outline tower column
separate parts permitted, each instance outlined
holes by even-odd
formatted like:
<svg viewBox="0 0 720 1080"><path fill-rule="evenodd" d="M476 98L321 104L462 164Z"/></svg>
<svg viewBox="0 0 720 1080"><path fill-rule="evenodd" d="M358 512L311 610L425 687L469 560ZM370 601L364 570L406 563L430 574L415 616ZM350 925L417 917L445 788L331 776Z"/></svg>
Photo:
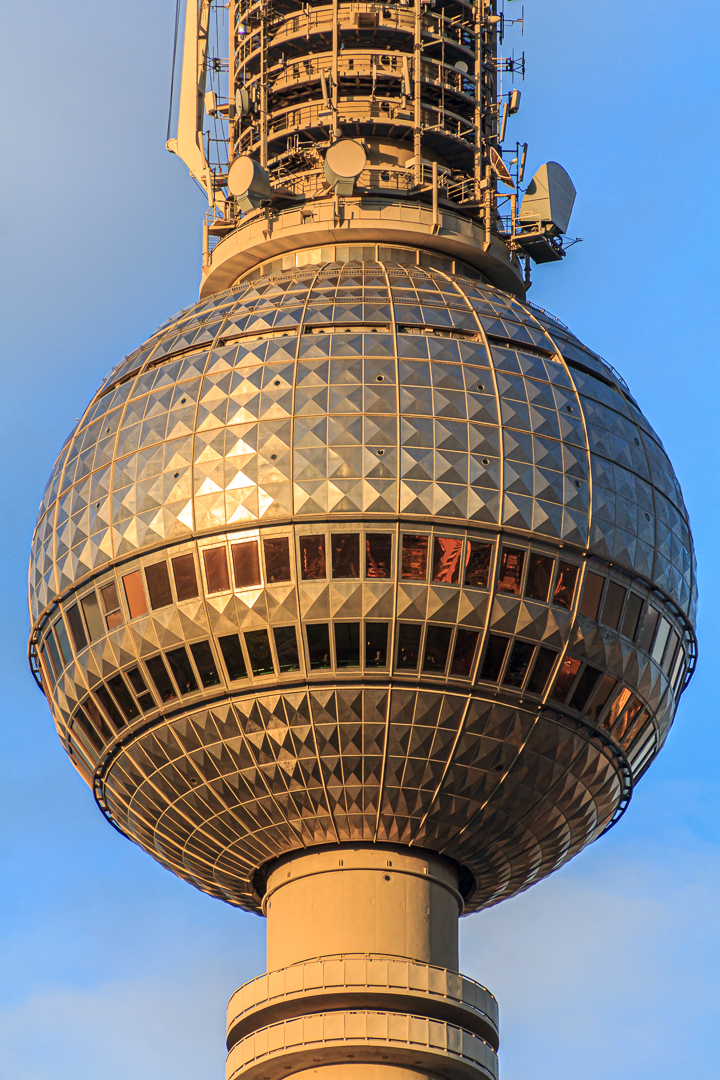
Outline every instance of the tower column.
<svg viewBox="0 0 720 1080"><path fill-rule="evenodd" d="M280 859L268 874L263 906L267 919L267 974L244 985L232 996L228 1010L228 1080L268 1080L313 1072L325 1080L404 1080L404 1075L488 1080L497 1076L497 1003L485 988L458 973L458 916L463 911L456 866L436 855L407 848L358 844L311 851Z"/></svg>

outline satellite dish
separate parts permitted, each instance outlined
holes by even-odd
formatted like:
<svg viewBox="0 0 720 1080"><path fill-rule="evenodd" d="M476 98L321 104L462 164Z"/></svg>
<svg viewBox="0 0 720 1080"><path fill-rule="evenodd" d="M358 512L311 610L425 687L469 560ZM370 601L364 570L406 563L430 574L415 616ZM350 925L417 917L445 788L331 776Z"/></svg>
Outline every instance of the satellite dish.
<svg viewBox="0 0 720 1080"><path fill-rule="evenodd" d="M550 227L559 235L567 232L576 196L576 190L567 172L557 162L549 162L540 166L530 182L523 199L519 214L521 224L542 227Z"/></svg>
<svg viewBox="0 0 720 1080"><path fill-rule="evenodd" d="M242 116L246 115L251 111L252 105L252 101L249 93L246 87L242 86L236 90L235 100L236 110Z"/></svg>
<svg viewBox="0 0 720 1080"><path fill-rule="evenodd" d="M503 160L501 153L494 147L490 147L490 163L499 180L507 185L511 187L515 186L513 179L508 169Z"/></svg>
<svg viewBox="0 0 720 1080"><path fill-rule="evenodd" d="M468 73L468 65L465 61L461 60L456 62L455 66L456 70L457 70L464 74Z"/></svg>
<svg viewBox="0 0 720 1080"><path fill-rule="evenodd" d="M365 150L359 142L351 139L342 139L330 146L326 154L324 165L325 178L337 194L346 195L351 195L356 181L366 166L367 159Z"/></svg>
<svg viewBox="0 0 720 1080"><path fill-rule="evenodd" d="M235 159L231 165L228 174L228 188L231 194L235 196L241 209L247 211L256 208L271 197L272 191L268 172L255 160L247 156L242 156Z"/></svg>

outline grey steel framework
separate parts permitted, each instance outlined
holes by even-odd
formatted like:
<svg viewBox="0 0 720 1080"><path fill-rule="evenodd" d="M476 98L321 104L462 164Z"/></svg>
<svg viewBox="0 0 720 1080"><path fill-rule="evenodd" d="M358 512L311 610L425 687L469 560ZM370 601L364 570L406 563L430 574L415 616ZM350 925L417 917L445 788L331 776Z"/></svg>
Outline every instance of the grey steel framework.
<svg viewBox="0 0 720 1080"><path fill-rule="evenodd" d="M361 840L408 844L441 852L462 865L466 911L497 902L554 870L604 830L623 809L637 780L662 745L694 663L694 561L686 511L673 470L654 432L613 370L549 315L474 278L458 264L417 266L417 252L336 248L315 264L256 276L177 315L108 375L61 451L41 506L31 560L32 659L67 750L109 819L180 876L236 905L259 909L263 867L282 854L308 846Z"/></svg>

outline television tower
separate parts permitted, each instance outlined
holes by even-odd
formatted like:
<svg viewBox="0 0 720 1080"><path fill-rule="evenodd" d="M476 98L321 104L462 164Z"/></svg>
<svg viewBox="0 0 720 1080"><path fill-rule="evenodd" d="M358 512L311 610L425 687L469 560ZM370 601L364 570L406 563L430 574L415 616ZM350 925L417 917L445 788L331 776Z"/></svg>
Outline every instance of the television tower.
<svg viewBox="0 0 720 1080"><path fill-rule="evenodd" d="M176 132L168 141L207 196L200 297L111 370L61 449L40 508L30 563L31 664L69 756L109 821L168 868L206 893L267 918L267 973L239 988L228 1010L228 1079L485 1080L497 1077L498 1013L490 991L459 973L457 919L514 895L558 868L617 821L666 736L695 663L695 566L687 513L670 461L621 376L557 320L525 299L531 264L562 260L575 191L564 168L548 161L523 188L527 146L505 141L525 62L497 51L512 23L499 0L186 0Z"/></svg>

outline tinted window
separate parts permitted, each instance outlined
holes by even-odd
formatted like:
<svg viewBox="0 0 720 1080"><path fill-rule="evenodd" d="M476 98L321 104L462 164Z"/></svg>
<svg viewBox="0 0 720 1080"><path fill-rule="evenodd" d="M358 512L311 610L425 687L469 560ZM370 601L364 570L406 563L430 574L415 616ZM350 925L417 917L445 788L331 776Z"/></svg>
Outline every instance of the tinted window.
<svg viewBox="0 0 720 1080"><path fill-rule="evenodd" d="M89 748L99 755L103 745L103 741L81 708L78 708L73 718L73 725L78 731L84 735Z"/></svg>
<svg viewBox="0 0 720 1080"><path fill-rule="evenodd" d="M660 615L658 610L648 606L645 616L642 630L639 641L639 645L645 652L649 652Z"/></svg>
<svg viewBox="0 0 720 1080"><path fill-rule="evenodd" d="M586 666L581 675L570 702L571 707L580 711L584 709L590 696L595 688L601 675L600 671L588 665Z"/></svg>
<svg viewBox="0 0 720 1080"><path fill-rule="evenodd" d="M346 534L331 533L332 574L333 578L359 578L359 534L355 533Z"/></svg>
<svg viewBox="0 0 720 1080"><path fill-rule="evenodd" d="M525 590L525 595L530 598L544 602L548 600L555 560L547 556L531 553L529 559L527 580Z"/></svg>
<svg viewBox="0 0 720 1080"><path fill-rule="evenodd" d="M507 650L509 639L495 635L489 635L480 673L480 678L484 680L497 682L502 666Z"/></svg>
<svg viewBox="0 0 720 1080"><path fill-rule="evenodd" d="M115 582L113 581L99 588L106 619L107 628L111 630L123 624L124 620L120 608L120 603Z"/></svg>
<svg viewBox="0 0 720 1080"><path fill-rule="evenodd" d="M477 632L462 628L458 628L451 670L453 676L468 678L471 673L477 647L479 636Z"/></svg>
<svg viewBox="0 0 720 1080"><path fill-rule="evenodd" d="M83 703L83 709L91 721L93 726L101 735L106 742L114 737L115 732L110 726L95 702L92 698L87 698Z"/></svg>
<svg viewBox="0 0 720 1080"><path fill-rule="evenodd" d="M386 533L367 533L366 538L366 577L370 579L386 579L391 577L392 534Z"/></svg>
<svg viewBox="0 0 720 1080"><path fill-rule="evenodd" d="M606 625L614 629L618 628L621 614L627 590L616 582L609 581L602 610L601 621Z"/></svg>
<svg viewBox="0 0 720 1080"><path fill-rule="evenodd" d="M423 664L423 672L444 673L447 662L449 648L452 631L451 627L429 624L427 628Z"/></svg>
<svg viewBox="0 0 720 1080"><path fill-rule="evenodd" d="M471 587L488 588L489 576L493 545L489 543L478 541L470 541L468 545L466 566L464 578L464 584Z"/></svg>
<svg viewBox="0 0 720 1080"><path fill-rule="evenodd" d="M100 684L94 688L94 694L100 702L105 712L117 729L121 729L125 726L125 722L109 692L104 685Z"/></svg>
<svg viewBox="0 0 720 1080"><path fill-rule="evenodd" d="M256 541L231 544L231 549L236 589L259 586L261 582L261 577L258 545Z"/></svg>
<svg viewBox="0 0 720 1080"><path fill-rule="evenodd" d="M579 614L593 619L597 619L598 612L603 589L605 582L605 578L592 572L587 572L584 585L582 599L579 608Z"/></svg>
<svg viewBox="0 0 720 1080"><path fill-rule="evenodd" d="M418 665L422 626L418 624L400 623L398 631L398 654L396 664L398 669L416 670Z"/></svg>
<svg viewBox="0 0 720 1080"><path fill-rule="evenodd" d="M520 596L525 555L525 551L521 549L503 548L500 563L500 567L497 587L498 591Z"/></svg>
<svg viewBox="0 0 720 1080"><path fill-rule="evenodd" d="M253 675L258 676L274 673L274 668L268 633L265 629L244 632L245 642Z"/></svg>
<svg viewBox="0 0 720 1080"><path fill-rule="evenodd" d="M596 721L600 715L616 685L616 680L609 675L605 675L602 679L596 691L592 696L589 706L586 707L586 714L591 720Z"/></svg>
<svg viewBox="0 0 720 1080"><path fill-rule="evenodd" d="M329 629L327 624L308 624L306 628L308 647L308 653L311 669L330 668L330 652Z"/></svg>
<svg viewBox="0 0 720 1080"><path fill-rule="evenodd" d="M334 627L336 659L337 668L352 667L358 667L360 663L360 623L336 623Z"/></svg>
<svg viewBox="0 0 720 1080"><path fill-rule="evenodd" d="M581 665L581 661L575 658L566 656L562 662L553 688L550 695L551 699L560 702L564 702Z"/></svg>
<svg viewBox="0 0 720 1080"><path fill-rule="evenodd" d="M289 552L289 540L285 537L265 539L263 543L267 581L270 584L291 581L291 572Z"/></svg>
<svg viewBox="0 0 720 1080"><path fill-rule="evenodd" d="M160 656L156 656L150 658L145 661L147 669L160 697L161 701L164 702L174 699L177 695L164 662Z"/></svg>
<svg viewBox="0 0 720 1080"><path fill-rule="evenodd" d="M230 586L226 551L225 546L203 550L203 557L207 582L208 593L214 593L229 590Z"/></svg>
<svg viewBox="0 0 720 1080"><path fill-rule="evenodd" d="M569 610L572 606L574 594L579 568L571 564L561 561L559 565L557 579L553 595L553 604L560 606Z"/></svg>
<svg viewBox="0 0 720 1080"><path fill-rule="evenodd" d="M173 650L167 651L165 655L176 683L182 695L198 690L197 682L186 649L182 646Z"/></svg>
<svg viewBox="0 0 720 1080"><path fill-rule="evenodd" d="M407 534L402 536L402 579L409 580L425 581L427 576L428 536Z"/></svg>
<svg viewBox="0 0 720 1080"><path fill-rule="evenodd" d="M623 635L633 640L636 634L643 605L643 598L632 592L629 596L623 619L622 628Z"/></svg>
<svg viewBox="0 0 720 1080"><path fill-rule="evenodd" d="M221 682L214 655L209 641L200 641L191 644L190 649L203 686L206 688L218 685Z"/></svg>
<svg viewBox="0 0 720 1080"><path fill-rule="evenodd" d="M54 629L60 651L66 664L70 662L72 658L72 653L68 637L63 620L60 618L54 625Z"/></svg>
<svg viewBox="0 0 720 1080"><path fill-rule="evenodd" d="M173 600L168 570L166 560L145 567L145 575L152 609L158 609L172 604Z"/></svg>
<svg viewBox="0 0 720 1080"><path fill-rule="evenodd" d="M388 623L371 623L367 622L365 626L365 666L382 668L387 666L387 661Z"/></svg>
<svg viewBox="0 0 720 1080"><path fill-rule="evenodd" d="M63 666L55 639L51 629L46 636L46 643L55 676L58 677L62 670Z"/></svg>
<svg viewBox="0 0 720 1080"><path fill-rule="evenodd" d="M671 628L669 623L665 618L661 618L660 625L656 637L652 652L652 658L659 664L662 658L665 647Z"/></svg>
<svg viewBox="0 0 720 1080"><path fill-rule="evenodd" d="M98 600L94 591L82 598L81 603L85 618L86 623L91 642L105 635L105 626L101 615Z"/></svg>
<svg viewBox="0 0 720 1080"><path fill-rule="evenodd" d="M107 680L108 685L126 718L133 721L139 714L139 710L121 674L117 674Z"/></svg>
<svg viewBox="0 0 720 1080"><path fill-rule="evenodd" d="M435 537L433 547L432 581L440 583L455 584L459 583L460 570L463 540L459 538L451 538Z"/></svg>
<svg viewBox="0 0 720 1080"><path fill-rule="evenodd" d="M192 552L172 558L171 561L178 602L198 597L198 589L194 558Z"/></svg>
<svg viewBox="0 0 720 1080"><path fill-rule="evenodd" d="M283 627L275 627L273 631L280 672L286 672L300 669L296 631L295 626L287 626Z"/></svg>
<svg viewBox="0 0 720 1080"><path fill-rule="evenodd" d="M138 570L123 577L123 586L127 601L131 619L147 614L147 605L140 571Z"/></svg>
<svg viewBox="0 0 720 1080"><path fill-rule="evenodd" d="M247 677L247 671L243 654L238 634L232 634L220 637L218 639L230 682Z"/></svg>
<svg viewBox="0 0 720 1080"><path fill-rule="evenodd" d="M67 611L68 620L75 647L78 652L84 649L87 644L87 640L81 614L78 605L74 603Z"/></svg>
<svg viewBox="0 0 720 1080"><path fill-rule="evenodd" d="M536 658L526 688L529 692L540 695L544 693L549 677L558 655L556 651L543 647L538 648Z"/></svg>
<svg viewBox="0 0 720 1080"><path fill-rule="evenodd" d="M304 580L312 580L323 579L327 576L326 571L325 540L324 535L314 535L312 536L301 536L299 540L301 575Z"/></svg>
<svg viewBox="0 0 720 1080"><path fill-rule="evenodd" d="M513 645L503 679L503 684L518 688L522 686L535 650L535 646L527 641L516 640Z"/></svg>

